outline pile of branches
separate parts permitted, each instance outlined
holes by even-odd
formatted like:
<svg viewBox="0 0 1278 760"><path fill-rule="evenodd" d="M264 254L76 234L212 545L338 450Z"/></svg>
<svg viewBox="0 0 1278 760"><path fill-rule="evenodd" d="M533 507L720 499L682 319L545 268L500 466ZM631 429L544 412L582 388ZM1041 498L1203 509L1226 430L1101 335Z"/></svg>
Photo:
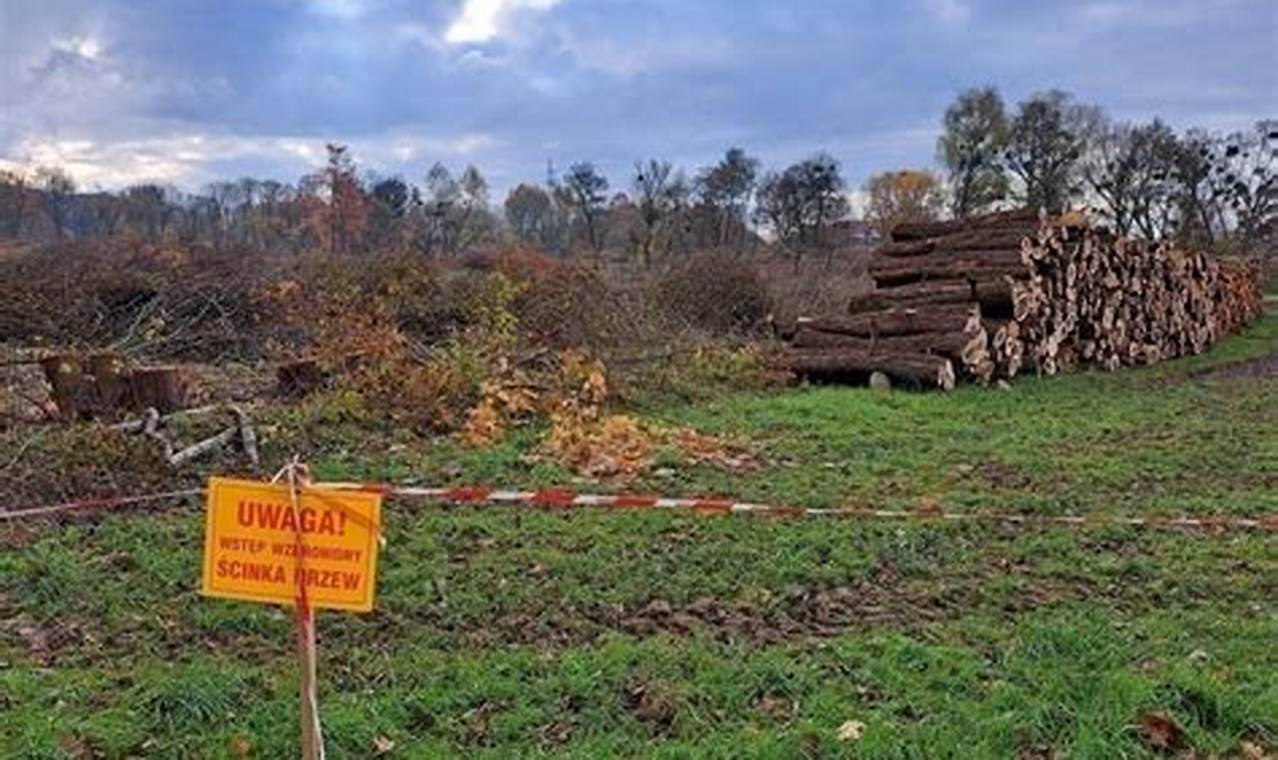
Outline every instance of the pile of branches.
<svg viewBox="0 0 1278 760"><path fill-rule="evenodd" d="M85 350L106 350L153 359L218 360L229 356L250 357L261 353L262 345L277 330L273 313L264 313L258 295L264 284L276 279L285 263L251 251L224 250L178 245L152 245L133 240L114 239L105 241L76 241L24 251L0 262L0 340L28 346L40 345Z"/></svg>
<svg viewBox="0 0 1278 760"><path fill-rule="evenodd" d="M800 375L857 381L877 372L900 384L950 389L958 378L987 383L996 378L1012 378L1028 366L1047 376L1082 363L1112 369L1200 352L1256 317L1262 311L1262 271L1257 262L1216 258L1179 249L1171 243L1125 239L1091 223L1083 211L1050 216L1026 208L967 220L899 225L874 255L868 269L876 288L851 302L848 315L800 320L790 348L780 355L779 364Z"/></svg>

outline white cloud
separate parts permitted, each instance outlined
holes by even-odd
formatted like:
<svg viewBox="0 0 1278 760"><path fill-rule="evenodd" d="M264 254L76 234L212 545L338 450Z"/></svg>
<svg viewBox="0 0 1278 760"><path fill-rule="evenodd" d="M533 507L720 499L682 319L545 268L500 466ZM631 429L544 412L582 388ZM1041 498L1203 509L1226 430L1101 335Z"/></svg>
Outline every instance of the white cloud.
<svg viewBox="0 0 1278 760"><path fill-rule="evenodd" d="M277 164L281 156L287 157L285 164L298 175L322 165L326 156L324 139L294 136L261 136L249 137L192 133L162 137L111 141L81 138L67 139L27 136L0 158L0 169L29 170L39 166L61 166L81 187L114 189L141 183L176 184L191 189L220 177L215 163L259 160ZM369 168L393 170L422 159L460 160L500 146L502 141L485 133L464 133L453 136L375 135L347 141L357 162ZM293 180L297 177L285 175L279 179Z"/></svg>
<svg viewBox="0 0 1278 760"><path fill-rule="evenodd" d="M559 4L562 0L464 0L461 10L445 32L445 41L452 44L475 43L486 43L506 31L510 18L516 11L525 10L545 11Z"/></svg>
<svg viewBox="0 0 1278 760"><path fill-rule="evenodd" d="M101 42L96 38L90 35L82 35L54 40L52 47L54 51L79 57L91 61L97 61L101 57L103 50Z"/></svg>
<svg viewBox="0 0 1278 760"><path fill-rule="evenodd" d="M86 187L102 186L115 187L146 182L168 183L177 181L189 174L193 164L211 158L210 145L198 137L105 143L89 139L67 139L28 137L11 150L12 159L0 161L10 168L28 168L38 166L57 166L63 169L80 185Z"/></svg>

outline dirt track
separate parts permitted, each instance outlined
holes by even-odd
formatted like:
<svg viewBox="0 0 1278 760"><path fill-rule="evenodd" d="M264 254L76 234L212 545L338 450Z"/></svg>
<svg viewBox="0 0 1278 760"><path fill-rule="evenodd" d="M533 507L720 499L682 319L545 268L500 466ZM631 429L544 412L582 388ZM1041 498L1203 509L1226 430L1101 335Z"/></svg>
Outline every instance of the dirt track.
<svg viewBox="0 0 1278 760"><path fill-rule="evenodd" d="M1278 377L1278 352L1270 355L1203 369L1190 373L1189 378L1193 380L1216 380L1220 379L1271 378Z"/></svg>

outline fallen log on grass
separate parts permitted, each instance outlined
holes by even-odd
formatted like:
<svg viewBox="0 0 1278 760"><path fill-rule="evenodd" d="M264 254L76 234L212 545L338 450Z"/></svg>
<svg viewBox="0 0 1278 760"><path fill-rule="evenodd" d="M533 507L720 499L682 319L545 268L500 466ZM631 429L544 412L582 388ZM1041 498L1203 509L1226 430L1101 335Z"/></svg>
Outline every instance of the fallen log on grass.
<svg viewBox="0 0 1278 760"><path fill-rule="evenodd" d="M776 365L801 376L816 379L844 380L853 379L860 383L868 382L870 375L877 372L887 375L894 383L917 387L950 390L955 386L955 373L951 360L941 356L921 354L872 352L850 348L830 350L791 350L774 359Z"/></svg>

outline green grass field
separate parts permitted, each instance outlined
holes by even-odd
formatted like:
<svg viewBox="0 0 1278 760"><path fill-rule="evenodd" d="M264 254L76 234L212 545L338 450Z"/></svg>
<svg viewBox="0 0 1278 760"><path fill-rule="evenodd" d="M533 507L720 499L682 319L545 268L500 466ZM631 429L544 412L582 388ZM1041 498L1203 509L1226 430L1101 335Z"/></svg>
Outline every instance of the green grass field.
<svg viewBox="0 0 1278 760"><path fill-rule="evenodd" d="M1140 715L1162 710L1184 731L1178 753L1227 757L1278 742L1278 534L1211 533L1109 528L1017 528L995 525L716 518L650 513L451 508L404 500L389 503L376 613L366 616L321 614L321 705L330 757L583 757L1135 758L1160 756L1138 729ZM1007 509L1035 514L1278 514L1278 378L1247 363L1278 354L1278 317L1270 316L1207 355L1141 370L1016 381L1010 390L963 388L949 395L889 393L831 387L726 396L710 402L644 407L642 416L727 436L748 446L763 465L746 473L667 460L629 489L688 494L718 494L809 505L911 506L926 498L956 510ZM111 516L12 535L0 556L0 757L290 757L298 741L291 619L283 609L198 597L201 506L192 502L162 513ZM362 443L338 424L314 443L321 477L526 485L575 484L568 473L526 457L539 432L525 429L491 451L467 451L447 442ZM862 724L859 739L838 736L850 720Z"/></svg>

